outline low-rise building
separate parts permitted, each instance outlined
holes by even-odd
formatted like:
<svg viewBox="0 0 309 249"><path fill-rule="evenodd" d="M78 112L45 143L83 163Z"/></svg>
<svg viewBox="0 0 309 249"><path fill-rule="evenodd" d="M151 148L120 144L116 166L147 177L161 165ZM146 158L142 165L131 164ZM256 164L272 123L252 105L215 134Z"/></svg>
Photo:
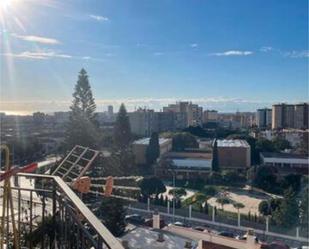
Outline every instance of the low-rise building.
<svg viewBox="0 0 309 249"><path fill-rule="evenodd" d="M282 176L290 174L297 174L308 175L309 167L309 160L308 156L294 154L286 153L281 153L262 152L260 155L261 164L265 166L269 166L275 168L278 174Z"/></svg>
<svg viewBox="0 0 309 249"><path fill-rule="evenodd" d="M133 153L135 157L135 163L138 164L145 164L146 162L146 151L150 141L150 138L144 138L134 141L132 147ZM160 156L162 156L166 153L172 150L172 139L164 138L159 138L160 154Z"/></svg>
<svg viewBox="0 0 309 249"><path fill-rule="evenodd" d="M225 170L237 170L242 171L248 169L251 165L251 150L250 145L244 140L237 139L233 140L217 140L217 152L219 168Z"/></svg>
<svg viewBox="0 0 309 249"><path fill-rule="evenodd" d="M165 154L161 159L159 165L155 169L155 173L158 177L165 178L165 177L170 178L173 174L178 180L187 179L205 178L211 171L212 169L212 152L206 152L198 151L196 152L170 152Z"/></svg>

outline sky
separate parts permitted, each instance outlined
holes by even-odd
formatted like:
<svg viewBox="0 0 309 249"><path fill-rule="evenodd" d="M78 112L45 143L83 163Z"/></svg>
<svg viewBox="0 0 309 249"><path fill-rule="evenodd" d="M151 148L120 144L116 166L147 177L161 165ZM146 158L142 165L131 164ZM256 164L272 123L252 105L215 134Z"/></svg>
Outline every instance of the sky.
<svg viewBox="0 0 309 249"><path fill-rule="evenodd" d="M142 106L159 110L166 104L181 100L190 100L205 107L222 111L252 111L259 107L269 106L277 102L293 102L308 101L308 0L196 0L192 1L182 0L6 0L0 0L0 67L1 71L0 92L0 111L23 113L38 111L50 112L67 110L72 100L72 94L80 69L85 68L89 75L90 82L96 101L98 111L104 111L107 104L113 104L117 108L123 101L129 110Z"/></svg>

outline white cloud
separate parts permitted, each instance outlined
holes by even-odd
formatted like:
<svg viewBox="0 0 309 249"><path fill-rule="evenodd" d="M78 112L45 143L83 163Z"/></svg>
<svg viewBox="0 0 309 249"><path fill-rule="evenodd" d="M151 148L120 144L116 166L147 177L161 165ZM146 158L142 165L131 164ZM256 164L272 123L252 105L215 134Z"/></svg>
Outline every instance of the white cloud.
<svg viewBox="0 0 309 249"><path fill-rule="evenodd" d="M41 36L25 35L12 34L12 36L13 36L19 39L26 41L40 43L44 44L55 45L60 44L60 41L52 38L42 37Z"/></svg>
<svg viewBox="0 0 309 249"><path fill-rule="evenodd" d="M302 51L295 51L283 52L283 55L287 57L294 58L309 58L309 52L308 50L304 50Z"/></svg>
<svg viewBox="0 0 309 249"><path fill-rule="evenodd" d="M153 55L156 56L161 56L165 54L162 52L154 52Z"/></svg>
<svg viewBox="0 0 309 249"><path fill-rule="evenodd" d="M197 48L198 46L198 44L197 43L194 43L190 44L190 47L193 48Z"/></svg>
<svg viewBox="0 0 309 249"><path fill-rule="evenodd" d="M58 58L69 59L73 56L66 54L57 53L53 51L49 51L45 52L44 51L40 52L26 51L19 53L4 53L3 55L5 56L18 58L25 59L30 59L43 60L55 58Z"/></svg>
<svg viewBox="0 0 309 249"><path fill-rule="evenodd" d="M229 50L229 51L214 53L213 53L209 55L216 56L248 56L253 54L253 52L251 51L245 51L233 50Z"/></svg>
<svg viewBox="0 0 309 249"><path fill-rule="evenodd" d="M273 50L273 48L269 46L264 46L260 48L260 51L263 52L269 52Z"/></svg>
<svg viewBox="0 0 309 249"><path fill-rule="evenodd" d="M94 15L92 14L90 15L89 16L89 17L97 21L102 22L109 21L109 18L107 17L102 16L98 15Z"/></svg>

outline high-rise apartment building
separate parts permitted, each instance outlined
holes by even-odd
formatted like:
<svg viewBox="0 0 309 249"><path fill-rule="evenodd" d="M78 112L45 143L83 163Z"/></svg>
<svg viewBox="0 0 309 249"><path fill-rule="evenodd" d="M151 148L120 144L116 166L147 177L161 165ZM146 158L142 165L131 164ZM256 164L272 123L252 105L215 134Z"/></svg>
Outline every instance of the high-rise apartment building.
<svg viewBox="0 0 309 249"><path fill-rule="evenodd" d="M155 112L154 110L144 109L138 109L138 110L134 112L128 113L132 133L136 134L137 135L149 137L154 132L160 132L173 131L177 129L176 124L176 119L175 115L179 113L167 112Z"/></svg>
<svg viewBox="0 0 309 249"><path fill-rule="evenodd" d="M129 113L128 114L129 120L131 128L131 132L134 134L142 136L150 136L154 130L153 126L154 122L154 112L153 110L143 109L137 109L139 110Z"/></svg>
<svg viewBox="0 0 309 249"><path fill-rule="evenodd" d="M294 119L295 119L294 125L296 129L308 129L308 111L309 111L308 107L308 103L299 103L301 104L296 104L295 107Z"/></svg>
<svg viewBox="0 0 309 249"><path fill-rule="evenodd" d="M113 107L114 106L110 105L109 104L108 109L107 111L109 116L113 116L114 112L113 114Z"/></svg>
<svg viewBox="0 0 309 249"><path fill-rule="evenodd" d="M203 117L203 111L202 107L201 107L196 104L192 104L192 102L176 102L176 104L170 104L166 107L163 107L163 112L185 113L186 113L187 119L187 126L198 126L202 125Z"/></svg>
<svg viewBox="0 0 309 249"><path fill-rule="evenodd" d="M283 127L286 128L294 128L294 112L295 108L294 105L288 104L287 104L283 106Z"/></svg>
<svg viewBox="0 0 309 249"><path fill-rule="evenodd" d="M279 129L283 128L283 113L284 111L283 104L276 104L272 106L272 129Z"/></svg>
<svg viewBox="0 0 309 249"><path fill-rule="evenodd" d="M308 129L308 103L302 103L294 105L290 104L279 104L273 105L272 110L273 114L272 121L272 129L292 128L301 129Z"/></svg>
<svg viewBox="0 0 309 249"><path fill-rule="evenodd" d="M256 113L256 125L260 128L270 128L272 123L272 109L264 108L262 109L258 109Z"/></svg>

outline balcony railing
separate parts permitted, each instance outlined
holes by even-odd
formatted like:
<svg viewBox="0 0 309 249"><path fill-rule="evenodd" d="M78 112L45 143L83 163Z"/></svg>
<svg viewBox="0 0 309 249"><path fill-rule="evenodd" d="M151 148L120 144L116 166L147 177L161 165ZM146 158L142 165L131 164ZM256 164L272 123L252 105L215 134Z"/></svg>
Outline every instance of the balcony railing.
<svg viewBox="0 0 309 249"><path fill-rule="evenodd" d="M14 213L18 235L19 248L75 248L90 249L94 248L103 249L107 248L114 249L124 249L121 244L89 209L78 196L60 177L56 176L29 174L20 173L14 177L14 184L12 184L12 191L14 206ZM12 230L12 224L11 220L7 220L5 229L1 235L5 238L4 242L8 246L13 243ZM0 207L2 207L2 197L1 199Z"/></svg>

